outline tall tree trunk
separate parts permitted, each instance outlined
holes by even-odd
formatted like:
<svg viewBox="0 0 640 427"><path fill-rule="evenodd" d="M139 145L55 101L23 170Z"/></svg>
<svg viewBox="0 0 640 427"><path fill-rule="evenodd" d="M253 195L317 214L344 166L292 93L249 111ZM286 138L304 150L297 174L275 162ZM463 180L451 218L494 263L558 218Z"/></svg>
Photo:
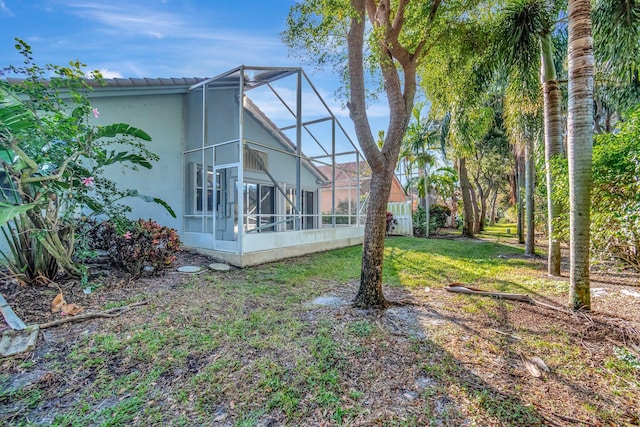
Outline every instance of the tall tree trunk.
<svg viewBox="0 0 640 427"><path fill-rule="evenodd" d="M569 16L568 71L569 89L568 118L568 146L570 205L570 306L574 309L590 309L590 279L589 275L590 241L590 209L592 174L593 114L593 45L591 33L591 5L589 0L569 0L568 5Z"/></svg>
<svg viewBox="0 0 640 427"><path fill-rule="evenodd" d="M491 204L490 202L491 207L490 211L491 213L490 222L490 226L494 226L496 221L495 222L496 214L496 205L499 189L497 185L493 188L493 195L491 199Z"/></svg>
<svg viewBox="0 0 640 427"><path fill-rule="evenodd" d="M478 191L479 207L480 212L479 216L478 225L478 232L484 231L485 227L486 215L487 209L487 205L486 201L488 196L482 187L480 181L477 177L475 180L476 187Z"/></svg>
<svg viewBox="0 0 640 427"><path fill-rule="evenodd" d="M414 104L416 89L416 72L418 61L426 44L426 38L411 54L398 39L407 2L398 2L394 11L387 1L379 3L372 0L351 0L351 5L357 16L351 18L347 39L349 84L350 100L347 106L352 119L358 140L372 171L368 210L365 225L360 286L353 305L365 308L385 308L388 304L382 292L382 268L386 227L386 208L389 197L393 175ZM366 110L366 94L364 80L364 39L367 22L381 32L381 37L376 41L382 54L379 63L389 107L389 124L381 149L377 145L370 127ZM432 7L433 13L437 10L439 4Z"/></svg>
<svg viewBox="0 0 640 427"><path fill-rule="evenodd" d="M471 184L469 187L469 193L471 198L473 209L474 217L473 228L474 234L480 233L480 211L478 201L478 199L474 188Z"/></svg>
<svg viewBox="0 0 640 427"><path fill-rule="evenodd" d="M525 170L526 214L526 230L525 255L530 256L535 255L535 223L534 200L534 176L535 172L534 149L534 143L533 138L527 136L525 140Z"/></svg>
<svg viewBox="0 0 640 427"><path fill-rule="evenodd" d="M368 200L363 247L363 253L361 271L361 284L354 301L357 306L368 307L386 307L387 302L382 293L382 275L384 248L384 242L386 231L386 217L388 197L391 187L392 173L382 174L374 173L371 178L371 187ZM368 286L362 286L364 282Z"/></svg>
<svg viewBox="0 0 640 427"><path fill-rule="evenodd" d="M428 190L429 186L428 181L428 176L425 169L425 237L430 238L430 232L429 228L430 224L430 211L431 207L430 198L430 193Z"/></svg>
<svg viewBox="0 0 640 427"><path fill-rule="evenodd" d="M452 193L451 198L451 227L457 229L457 224L456 220L458 211L458 200L455 189Z"/></svg>
<svg viewBox="0 0 640 427"><path fill-rule="evenodd" d="M523 159L521 155L516 157L516 185L517 207L517 224L518 244L525 244L524 228L525 218L524 219L523 191L524 185L523 180L524 176L523 165Z"/></svg>
<svg viewBox="0 0 640 427"><path fill-rule="evenodd" d="M464 220L462 234L463 236L474 237L474 211L471 193L472 189L468 176L466 165L466 158L462 157L458 162L459 170L459 176L461 188L463 202L464 216Z"/></svg>
<svg viewBox="0 0 640 427"><path fill-rule="evenodd" d="M554 202L555 184L555 178L551 166L554 158L562 155L563 129L561 107L561 94L557 79L557 75L553 59L552 43L549 35L541 38L542 75L544 99L545 165L547 192L547 204L548 218L547 222L548 242L548 274L554 276L561 276L561 259L560 242L556 235L555 228L555 222L560 213L560 205Z"/></svg>

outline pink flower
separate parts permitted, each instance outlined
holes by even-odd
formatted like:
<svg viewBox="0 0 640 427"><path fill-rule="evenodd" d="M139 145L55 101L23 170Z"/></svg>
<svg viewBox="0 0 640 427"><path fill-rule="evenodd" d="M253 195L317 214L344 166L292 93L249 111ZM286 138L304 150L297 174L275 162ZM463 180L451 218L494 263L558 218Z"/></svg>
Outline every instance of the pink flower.
<svg viewBox="0 0 640 427"><path fill-rule="evenodd" d="M124 234L124 238L127 240L131 239L132 235L133 234L129 231L128 231Z"/></svg>
<svg viewBox="0 0 640 427"><path fill-rule="evenodd" d="M94 116L96 119L99 118L100 113L99 112L97 107L94 107L92 110L92 112Z"/></svg>
<svg viewBox="0 0 640 427"><path fill-rule="evenodd" d="M92 176L90 177L81 178L81 182L83 185L88 187L94 184L94 177Z"/></svg>

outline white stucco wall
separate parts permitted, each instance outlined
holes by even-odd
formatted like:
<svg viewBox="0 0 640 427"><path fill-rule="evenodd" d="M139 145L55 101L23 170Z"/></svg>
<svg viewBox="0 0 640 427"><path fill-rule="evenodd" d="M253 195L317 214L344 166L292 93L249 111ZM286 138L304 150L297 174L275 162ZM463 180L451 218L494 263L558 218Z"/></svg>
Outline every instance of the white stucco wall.
<svg viewBox="0 0 640 427"><path fill-rule="evenodd" d="M141 194L161 198L170 205L177 215L174 219L162 206L144 201L138 198L129 198L122 200L134 210L129 216L133 219L142 218L152 218L160 224L174 228L181 232L183 208L182 152L183 128L183 95L179 94L118 97L94 97L91 104L99 109L100 115L95 124L110 124L122 122L141 129L148 133L153 138L147 145L148 149L159 156L159 161L153 163L152 169L140 168L136 170L115 165L108 170L107 176L117 182L120 186L138 190Z"/></svg>

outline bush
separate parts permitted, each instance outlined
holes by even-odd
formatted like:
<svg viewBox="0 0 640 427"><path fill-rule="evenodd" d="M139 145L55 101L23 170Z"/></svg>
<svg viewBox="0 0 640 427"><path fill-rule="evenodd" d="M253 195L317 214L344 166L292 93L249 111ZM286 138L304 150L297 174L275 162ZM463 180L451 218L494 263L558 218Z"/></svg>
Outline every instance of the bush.
<svg viewBox="0 0 640 427"><path fill-rule="evenodd" d="M392 234L395 229L396 224L397 226L397 221L394 217L392 213L387 211L386 214L386 234L388 235Z"/></svg>
<svg viewBox="0 0 640 427"><path fill-rule="evenodd" d="M135 277L146 271L150 273L157 274L170 267L176 259L176 253L180 250L181 242L175 229L163 226L152 220L140 220L132 223L129 227L117 226L110 222L103 222L91 231L99 238L95 241L101 245L106 243L107 247L95 247L95 249L104 249L108 251L109 257L113 265L131 274Z"/></svg>
<svg viewBox="0 0 640 427"><path fill-rule="evenodd" d="M591 253L593 261L614 261L625 267L631 267L640 271L640 178L640 114L640 106L628 118L622 125L619 133L599 135L594 139L593 160L593 182L591 204ZM557 232L556 237L569 241L569 208L568 168L566 159L557 159L554 163L558 186L554 197L563 207L555 228Z"/></svg>
<svg viewBox="0 0 640 427"><path fill-rule="evenodd" d="M612 258L625 266L640 270L640 107L622 126L619 133L600 135L595 138L593 156L593 187L591 216L592 220L591 234L592 253L601 259Z"/></svg>
<svg viewBox="0 0 640 427"><path fill-rule="evenodd" d="M88 97L93 84L101 82L100 72L87 73L82 62L75 61L66 66L46 65L42 67L35 64L30 46L16 38L16 47L23 58L24 66L10 66L0 69L0 74L22 78L21 84L14 84L0 78L0 225L11 247L11 253L0 253L12 271L24 283L53 280L60 271L73 278L85 278L86 268L78 263L91 254L74 250L76 217L79 213L125 219L131 208L121 200L130 197L138 197L165 207L171 215L176 215L163 200L140 194L136 189L121 189L107 175L106 170L116 165L133 169L142 168L149 169L159 157L146 148L151 138L146 132L123 123L97 125L100 113Z"/></svg>
<svg viewBox="0 0 640 427"><path fill-rule="evenodd" d="M447 217L451 215L451 210L448 206L442 205L430 205L429 234L437 234L441 228L446 227L446 223ZM413 215L413 225L414 235L417 237L422 237L426 235L425 230L425 209L419 206L417 210Z"/></svg>

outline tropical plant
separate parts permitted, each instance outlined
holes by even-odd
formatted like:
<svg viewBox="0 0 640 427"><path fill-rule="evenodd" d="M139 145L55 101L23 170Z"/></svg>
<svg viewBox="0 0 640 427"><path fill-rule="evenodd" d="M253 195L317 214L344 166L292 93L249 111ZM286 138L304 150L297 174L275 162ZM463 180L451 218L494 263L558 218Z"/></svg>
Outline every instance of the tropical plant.
<svg viewBox="0 0 640 427"><path fill-rule="evenodd" d="M145 147L151 139L146 132L123 123L101 126L93 125L99 119L99 110L91 106L89 95L92 84L97 84L102 80L98 72L90 73L91 78L87 79L83 64L76 61L64 67L54 65L38 66L33 61L31 49L24 41L17 39L16 47L24 58L24 67L9 66L3 70L4 74L17 76L19 81L0 80L0 173L3 183L0 224L5 226L4 232L13 243L11 264L13 273L22 276L27 283L41 275L51 279L52 269L32 272L25 260L31 258L23 251L32 250L56 259L57 268L72 277L80 277L85 271L73 258L75 242L75 218L85 215L103 215L125 223L130 208L120 201L127 197L138 197L161 204L173 215L171 208L162 200L142 195L135 190L119 189L114 182L106 178L104 169L115 164L135 168L151 168L151 162L158 158ZM13 219L13 227L8 225Z"/></svg>
<svg viewBox="0 0 640 427"><path fill-rule="evenodd" d="M521 149L525 152L526 173L527 232L526 245L526 252L533 255L535 248L534 230L533 193L534 161L533 156L533 138L527 130L531 126L522 126L522 121L517 117L524 114L529 116L537 114L536 99L540 93L539 76L542 83L544 118L545 159L547 193L548 233L548 273L554 275L560 275L560 243L555 237L553 225L559 212L559 206L553 204L551 196L556 185L551 166L552 159L556 156L562 155L563 127L561 108L561 94L557 77L555 54L555 40L553 33L555 22L561 2L545 0L510 0L501 11L496 38L498 50L507 68L512 87L517 84L517 96L510 95L506 98L511 101L505 111L510 118L506 121L511 124L513 139L524 143ZM531 106L529 111L522 109L523 104ZM530 117L526 122L531 122Z"/></svg>
<svg viewBox="0 0 640 427"><path fill-rule="evenodd" d="M621 113L633 108L640 102L640 42L640 2L636 0L595 0L592 5L595 69L596 73L594 93L595 123L594 130L596 134L611 132L621 117Z"/></svg>
<svg viewBox="0 0 640 427"><path fill-rule="evenodd" d="M472 238L475 234L476 216L479 220L476 194L468 170L469 159L475 157L476 143L484 137L493 125L493 111L487 102L487 92L493 81L494 55L489 52L489 31L482 10L465 16L464 25L453 26L446 36L430 53L430 60L422 63L420 69L421 85L431 104L430 114L437 118L450 117L447 138L447 154L457 168L464 213L463 234Z"/></svg>
<svg viewBox="0 0 640 427"><path fill-rule="evenodd" d="M457 180L457 174L449 168L440 167L433 171L432 169L438 161L437 152L444 154L449 121L448 114L441 120L421 117L422 103L415 106L412 112L412 119L409 124L403 143L400 158L406 162L406 169L410 172L405 185L405 192L410 192L412 188L416 189L424 210L427 214L425 224L429 222L430 201L431 191L437 182L441 188L448 181L452 183ZM427 228L425 236L430 236Z"/></svg>
<svg viewBox="0 0 640 427"><path fill-rule="evenodd" d="M430 206L429 225L429 235L436 235L443 228L447 226L447 218L451 216L452 212L448 206L438 204ZM420 207L413 213L413 224L414 236L421 237L426 235L426 229L425 225L427 221L424 208Z"/></svg>
<svg viewBox="0 0 640 427"><path fill-rule="evenodd" d="M593 184L590 213L591 217L591 258L593 263L617 263L622 267L640 270L640 179L640 106L626 116L616 133L597 135L594 140L592 169L593 175ZM555 195L557 204L569 208L569 187L564 184ZM568 162L557 161L555 167L558 178L568 181ZM557 230L569 230L569 215L566 213L558 218ZM558 237L569 240L568 231Z"/></svg>
<svg viewBox="0 0 640 427"><path fill-rule="evenodd" d="M99 224L95 231L103 245L98 249L106 250L113 265L127 272L136 277L145 272L152 274L158 274L172 265L176 258L176 253L180 250L181 244L179 237L175 229L165 227L150 219L146 220L138 219L123 230L116 225L108 221Z"/></svg>

